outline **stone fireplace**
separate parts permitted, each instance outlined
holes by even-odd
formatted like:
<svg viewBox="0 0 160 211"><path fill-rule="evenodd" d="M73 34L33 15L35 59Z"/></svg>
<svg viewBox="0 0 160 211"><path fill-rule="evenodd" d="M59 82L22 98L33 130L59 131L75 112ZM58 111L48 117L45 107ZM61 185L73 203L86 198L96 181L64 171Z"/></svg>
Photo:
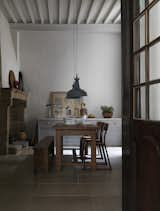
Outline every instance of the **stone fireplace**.
<svg viewBox="0 0 160 211"><path fill-rule="evenodd" d="M27 100L27 94L24 92L17 89L2 88L0 94L0 154L8 154L8 150L10 145L14 143L18 138L19 133L25 129L24 120L24 114L26 106Z"/></svg>

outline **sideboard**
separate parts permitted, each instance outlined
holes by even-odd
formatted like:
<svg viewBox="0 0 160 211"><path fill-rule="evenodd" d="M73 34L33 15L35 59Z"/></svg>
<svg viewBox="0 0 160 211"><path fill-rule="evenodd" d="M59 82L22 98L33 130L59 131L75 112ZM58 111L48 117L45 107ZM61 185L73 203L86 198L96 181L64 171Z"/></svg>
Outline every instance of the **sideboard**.
<svg viewBox="0 0 160 211"><path fill-rule="evenodd" d="M121 118L87 118L84 123L85 124L95 124L99 121L105 122L109 124L109 126L108 133L106 138L106 142L108 146L121 146L122 144L122 122ZM38 139L39 141L46 136L54 136L55 132L54 129L54 125L58 123L62 123L63 121L62 119L46 118L42 119L39 119L38 122ZM64 140L64 144L70 146L74 144L75 145L76 145L75 143L79 144L78 139L79 141L79 137L65 137ZM77 141L74 140L77 139Z"/></svg>

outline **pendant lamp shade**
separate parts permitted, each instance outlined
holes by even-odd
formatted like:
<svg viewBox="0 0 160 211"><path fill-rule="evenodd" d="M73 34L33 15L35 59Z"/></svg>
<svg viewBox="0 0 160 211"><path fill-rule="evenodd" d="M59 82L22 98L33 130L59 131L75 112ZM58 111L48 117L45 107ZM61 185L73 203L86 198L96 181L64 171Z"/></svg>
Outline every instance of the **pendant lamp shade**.
<svg viewBox="0 0 160 211"><path fill-rule="evenodd" d="M72 86L72 89L67 92L66 98L71 99L76 99L80 98L84 96L87 96L87 92L80 88L79 83L79 79L77 73L75 79L74 77L74 82Z"/></svg>

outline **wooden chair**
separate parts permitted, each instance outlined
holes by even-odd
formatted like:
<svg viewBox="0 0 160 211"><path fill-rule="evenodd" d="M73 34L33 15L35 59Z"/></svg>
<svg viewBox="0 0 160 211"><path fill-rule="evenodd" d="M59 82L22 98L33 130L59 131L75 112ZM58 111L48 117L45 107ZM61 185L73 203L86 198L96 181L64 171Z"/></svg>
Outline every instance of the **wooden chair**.
<svg viewBox="0 0 160 211"><path fill-rule="evenodd" d="M100 152L101 157L99 158L104 160L105 165L109 167L109 170L113 170L112 169L108 153L106 143L106 137L108 129L108 123L98 122L97 124L98 128L97 133L96 145L98 148ZM92 140L91 137L87 136L85 136L81 138L81 146L80 153L83 164L84 162L84 166L85 168L85 164L86 158L87 160L86 154L88 154L86 149ZM99 157L95 158L98 159L98 158Z"/></svg>
<svg viewBox="0 0 160 211"><path fill-rule="evenodd" d="M91 137L86 135L86 136L81 137L80 144L80 156L83 161L83 157L84 155L88 155L88 145L91 141ZM102 122L97 122L97 126L98 128L96 132L96 143L98 140L102 140L103 127L104 123ZM102 160L103 158L103 156L102 151L100 145L99 148L98 147L101 157Z"/></svg>

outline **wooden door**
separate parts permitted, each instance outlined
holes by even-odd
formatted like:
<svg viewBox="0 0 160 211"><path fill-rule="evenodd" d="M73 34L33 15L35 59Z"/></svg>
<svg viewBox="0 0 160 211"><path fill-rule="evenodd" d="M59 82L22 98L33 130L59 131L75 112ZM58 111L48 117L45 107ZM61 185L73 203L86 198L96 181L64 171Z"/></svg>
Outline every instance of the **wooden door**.
<svg viewBox="0 0 160 211"><path fill-rule="evenodd" d="M123 108L122 112L123 124L123 211L156 211L160 210L160 0L122 0L122 70L123 86L122 90Z"/></svg>
<svg viewBox="0 0 160 211"><path fill-rule="evenodd" d="M1 45L0 47L0 90L2 87L2 72L1 59Z"/></svg>

